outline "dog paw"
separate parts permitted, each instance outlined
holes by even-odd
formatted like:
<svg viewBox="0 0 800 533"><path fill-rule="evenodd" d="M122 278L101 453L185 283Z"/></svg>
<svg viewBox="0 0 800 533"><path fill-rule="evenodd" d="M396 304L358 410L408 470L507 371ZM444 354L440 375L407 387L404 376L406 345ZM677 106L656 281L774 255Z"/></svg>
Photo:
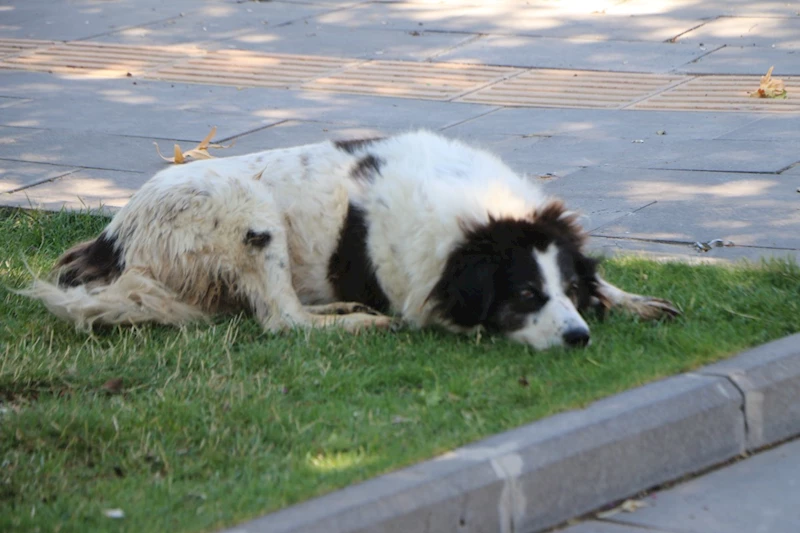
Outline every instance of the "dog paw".
<svg viewBox="0 0 800 533"><path fill-rule="evenodd" d="M631 302L631 310L643 319L648 320L671 319L681 315L681 311L671 302L664 299L642 296Z"/></svg>

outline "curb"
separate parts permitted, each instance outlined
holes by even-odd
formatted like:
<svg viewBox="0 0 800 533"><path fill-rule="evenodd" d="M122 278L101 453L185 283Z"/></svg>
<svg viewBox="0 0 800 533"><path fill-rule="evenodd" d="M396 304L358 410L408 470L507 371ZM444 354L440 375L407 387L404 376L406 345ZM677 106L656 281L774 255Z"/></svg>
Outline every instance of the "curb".
<svg viewBox="0 0 800 533"><path fill-rule="evenodd" d="M724 462L741 455L800 433L800 333L758 347L697 371L665 379L595 402L585 409L563 413L488 438L429 460L279 511L229 529L226 533L258 533L323 532L328 533L437 531L484 532L540 531L641 491Z"/></svg>

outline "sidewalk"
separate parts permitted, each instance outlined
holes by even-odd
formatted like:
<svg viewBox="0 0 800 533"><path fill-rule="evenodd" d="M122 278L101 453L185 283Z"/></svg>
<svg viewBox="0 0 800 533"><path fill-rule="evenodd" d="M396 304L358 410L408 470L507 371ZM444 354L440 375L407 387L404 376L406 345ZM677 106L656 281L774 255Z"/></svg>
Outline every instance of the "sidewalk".
<svg viewBox="0 0 800 533"><path fill-rule="evenodd" d="M800 75L800 7L781 2L511 1L306 2L202 1L6 1L0 8L0 203L11 205L118 207L153 173L164 166L151 143L168 151L175 141L189 147L217 125L217 140L237 139L229 154L340 137L385 134L418 126L437 130L489 147L584 213L596 248L608 252L635 251L702 259L798 255L800 222L797 200L800 183L800 101L792 98L793 75ZM747 97L770 66L790 86L788 100L761 100ZM699 253L693 244L717 239L733 242L736 246Z"/></svg>
<svg viewBox="0 0 800 533"><path fill-rule="evenodd" d="M800 475L800 441L796 440L662 492L657 492L641 499L643 506L631 513L605 513L605 518L589 520L563 530L563 533L719 533L743 532L752 533L791 533L800 530L800 509L797 504Z"/></svg>
<svg viewBox="0 0 800 533"><path fill-rule="evenodd" d="M465 0L345 1L149 0L0 0L0 205L117 209L154 173L165 167L152 143L168 154L175 143L189 149L216 126L216 142L236 141L234 147L214 153L225 156L334 138L370 136L423 127L488 147L583 213L595 249L604 253L633 252L694 261L800 255L800 2L709 0L560 0L497 1ZM657 495L651 506L610 520L577 524L569 533L718 532L797 531L795 478L781 454L798 455L796 442ZM762 75L774 64L774 76L787 82L788 100L751 99ZM695 244L718 239L734 244L701 252ZM754 498L738 503L737 483ZM743 513L759 522L732 521Z"/></svg>

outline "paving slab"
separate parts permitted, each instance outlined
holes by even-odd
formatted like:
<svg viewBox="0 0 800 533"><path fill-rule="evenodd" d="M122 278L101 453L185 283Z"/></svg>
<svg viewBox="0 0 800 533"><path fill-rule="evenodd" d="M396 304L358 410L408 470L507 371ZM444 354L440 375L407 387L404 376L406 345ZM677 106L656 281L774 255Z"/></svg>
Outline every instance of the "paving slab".
<svg viewBox="0 0 800 533"><path fill-rule="evenodd" d="M166 164L156 155L153 138L117 136L94 132L76 132L65 130L50 130L26 128L0 127L0 160L35 163L73 167L142 172L151 174L163 168ZM161 140L162 152L169 152L174 142Z"/></svg>
<svg viewBox="0 0 800 533"><path fill-rule="evenodd" d="M782 142L788 140L796 141L800 140L800 114L785 115L765 117L729 132L719 137L720 139L741 140L764 141Z"/></svg>
<svg viewBox="0 0 800 533"><path fill-rule="evenodd" d="M535 136L564 136L600 140L613 138L631 141L655 139L661 136L677 140L712 139L740 130L746 130L747 126L761 119L763 115L744 113L713 113L591 109L507 108L502 108L445 130L448 135L464 135L477 136L496 133ZM786 131L791 127L787 124Z"/></svg>
<svg viewBox="0 0 800 533"><path fill-rule="evenodd" d="M594 234L589 240L587 249L590 253L605 257L610 257L618 255L627 256L633 255L657 260L676 261L692 264L728 264L733 261L747 260L756 263L764 258L787 259L800 262L800 249L790 250L759 247L742 246L726 247L715 247L706 252L699 251L692 243L681 243L671 244L646 240L605 237Z"/></svg>
<svg viewBox="0 0 800 533"><path fill-rule="evenodd" d="M653 383L592 404L587 409L565 413L462 447L435 459L350 487L235 527L230 533L313 531L334 533L348 531L539 531L612 500L740 454L744 446L744 426L741 415L741 395L726 379L695 375L684 375Z"/></svg>
<svg viewBox="0 0 800 533"><path fill-rule="evenodd" d="M589 140L558 136L549 137L529 151L529 156L551 161L568 158L583 166L610 164L622 167L648 169L731 172L777 173L797 162L800 151L800 142L789 140L780 143L706 139L686 140L664 134L640 143L637 138L630 141L621 139Z"/></svg>
<svg viewBox="0 0 800 533"><path fill-rule="evenodd" d="M776 173L786 169L798 161L800 150L800 142L788 140L779 143L732 140L711 140L707 139L685 140L668 135L656 136L648 140L612 138L598 139L586 139L567 136L535 137L523 137L509 142L499 150L501 156L510 158L518 169L530 174L560 173L552 169L568 167L584 167L609 165L626 168L729 172Z"/></svg>
<svg viewBox="0 0 800 533"><path fill-rule="evenodd" d="M138 45L155 45L188 43L197 44L204 43L213 47L214 43L248 35L254 36L261 35L263 39L270 39L274 28L281 25L303 20L336 9L332 6L275 2L215 2L203 4L170 19L117 31L97 37L94 41Z"/></svg>
<svg viewBox="0 0 800 533"><path fill-rule="evenodd" d="M0 19L0 37L5 38L43 39L50 40L71 40L82 39L118 30L127 27L151 23L178 16L182 9L192 4L177 2L159 2L150 0L143 2L131 2L123 0L100 3L89 0L79 0L68 3L64 2L26 1L17 0L4 5Z"/></svg>
<svg viewBox="0 0 800 533"><path fill-rule="evenodd" d="M318 17L319 23L362 28L386 28L410 30L427 30L489 34L509 34L590 39L598 41L615 40L665 41L700 24L702 20L691 14L687 17L670 15L654 17L652 13L646 13L641 17L632 17L628 14L615 15L605 12L614 2L571 3L502 1L498 2L448 2L444 3L424 2L368 3Z"/></svg>
<svg viewBox="0 0 800 533"><path fill-rule="evenodd" d="M647 42L660 43L666 42L693 28L702 25L707 19L690 16L686 17L669 14L650 14L636 15L612 13L607 10L605 12L574 17L569 15L558 17L559 23L545 27L523 28L516 30L514 34L599 41Z"/></svg>
<svg viewBox="0 0 800 533"><path fill-rule="evenodd" d="M203 102L198 104L186 103L184 109L218 113L250 114L255 117L271 120L310 120L357 127L372 127L382 129L412 129L419 128L438 129L456 124L487 113L497 108L489 105L445 102L346 94L306 90L295 90L289 91L277 89L252 88L239 91L235 97Z"/></svg>
<svg viewBox="0 0 800 533"><path fill-rule="evenodd" d="M328 57L420 61L435 57L478 37L472 34L441 32L430 32L423 30L394 30L371 28L352 28L320 24L305 24L300 28L298 23L269 29L254 31L240 35L219 44L219 46L270 53L321 55Z"/></svg>
<svg viewBox="0 0 800 533"><path fill-rule="evenodd" d="M271 149L283 148L321 142L327 140L337 140L360 139L387 136L399 131L369 127L354 127L332 123L293 121L286 121L274 126L267 128L238 137L232 140L233 144L231 148L224 151L225 155L236 155Z"/></svg>
<svg viewBox="0 0 800 533"><path fill-rule="evenodd" d="M752 246L762 248L800 249L800 207L795 196L796 183L779 175L767 175L717 172L682 172L655 170L636 170L613 168L586 168L553 183L553 189L566 198L579 197L623 198L631 211L642 205L648 206L599 227L593 227L593 235L631 239L673 241L689 243L720 238L732 242L738 246Z"/></svg>
<svg viewBox="0 0 800 533"><path fill-rule="evenodd" d="M738 356L704 368L702 374L724 376L731 380L744 393L745 401L744 409L748 430L748 450L755 450L765 446L800 434L800 346L800 333L757 347Z"/></svg>
<svg viewBox="0 0 800 533"><path fill-rule="evenodd" d="M697 478L657 494L656 498L647 498L648 506L631 513L623 513L613 516L616 522L660 530L661 527L683 533L790 533L800 530L800 508L797 504L797 496L800 489L800 441L793 441L702 477Z"/></svg>
<svg viewBox="0 0 800 533"><path fill-rule="evenodd" d="M665 529L661 528L656 531L648 527L640 527L629 525L621 525L610 522L598 521L586 521L559 531L563 533L682 533L672 529Z"/></svg>
<svg viewBox="0 0 800 533"><path fill-rule="evenodd" d="M82 132L98 132L119 135L146 137L156 139L174 139L198 142L203 139L213 126L217 127L217 139L230 137L280 122L276 119L262 118L248 114L216 113L206 111L196 101L188 100L177 90L174 95L151 96L131 84L124 88L107 90L69 97L57 96L35 98L5 110L0 115L0 125ZM196 86L204 99L213 98L209 93ZM186 109L187 103L195 107L194 111Z"/></svg>
<svg viewBox="0 0 800 533"><path fill-rule="evenodd" d="M606 13L621 15L658 15L666 17L683 17L714 18L722 16L763 17L769 16L790 18L796 16L797 6L792 2L777 0L758 1L754 2L750 0L708 0L701 2L694 0L672 0L668 2L655 2L651 0L629 0L625 2L617 2L605 9Z"/></svg>
<svg viewBox="0 0 800 533"><path fill-rule="evenodd" d="M702 44L710 49L722 45L743 47L752 46L790 50L800 49L800 18L752 17L723 17L704 24L683 34L675 40L679 43L690 44Z"/></svg>
<svg viewBox="0 0 800 533"><path fill-rule="evenodd" d="M90 210L110 213L125 205L133 194L137 190L150 178L151 174L89 169L79 169L74 172L53 180L17 192L0 194L0 205L56 211L64 209ZM6 162L0 161L0 167Z"/></svg>
<svg viewBox="0 0 800 533"><path fill-rule="evenodd" d="M45 165L39 164L0 160L0 193L3 193L25 188L60 177L75 171L76 169L64 166ZM0 134L0 144L6 139Z"/></svg>
<svg viewBox="0 0 800 533"><path fill-rule="evenodd" d="M763 76L771 66L776 67L772 75L776 77L800 74L800 50L787 50L759 47L726 46L712 51L699 59L676 68L676 72L692 73L696 74L753 75Z"/></svg>
<svg viewBox="0 0 800 533"><path fill-rule="evenodd" d="M527 67L600 70L635 72L665 73L700 57L705 53L696 46L684 46L675 44L616 41L597 41L535 37L493 35L468 43L438 57L436 61L445 61Z"/></svg>

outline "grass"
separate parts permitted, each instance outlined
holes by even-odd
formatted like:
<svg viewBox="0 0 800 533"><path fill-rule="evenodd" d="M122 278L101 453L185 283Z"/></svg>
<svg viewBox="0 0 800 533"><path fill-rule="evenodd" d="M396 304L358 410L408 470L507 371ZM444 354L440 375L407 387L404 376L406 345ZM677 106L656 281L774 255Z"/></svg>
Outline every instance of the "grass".
<svg viewBox="0 0 800 533"><path fill-rule="evenodd" d="M604 264L607 278L626 289L670 298L685 311L684 317L670 323L641 323L619 314L592 323L594 344L586 350L554 350L538 353L497 337L462 337L435 331L407 331L350 336L333 331L272 336L262 333L252 319L241 317L181 330L159 327L109 329L87 336L56 320L39 305L7 291L30 281L22 258L35 270L44 271L68 244L95 235L107 220L80 214L0 210L0 331L0 531L202 531L229 525L415 462L475 440L665 376L686 371L800 329L800 268L782 261L731 267L664 264L632 259L611 260ZM122 509L126 517L117 520L103 515L107 509Z"/></svg>

